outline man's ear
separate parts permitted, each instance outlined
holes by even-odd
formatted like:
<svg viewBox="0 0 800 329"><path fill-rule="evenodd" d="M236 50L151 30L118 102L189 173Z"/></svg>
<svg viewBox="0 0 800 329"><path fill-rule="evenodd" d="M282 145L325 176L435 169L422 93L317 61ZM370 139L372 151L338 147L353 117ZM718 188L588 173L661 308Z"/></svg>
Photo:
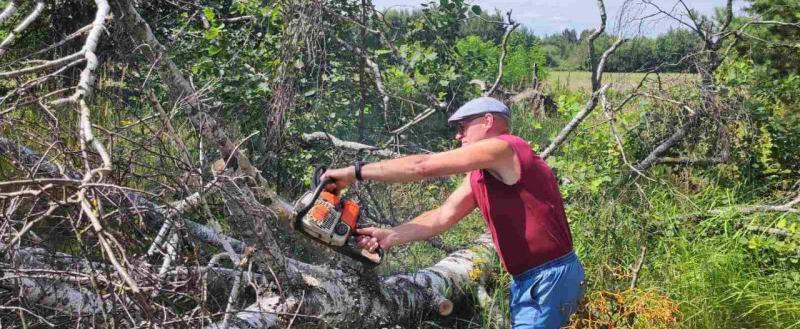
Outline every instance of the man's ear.
<svg viewBox="0 0 800 329"><path fill-rule="evenodd" d="M494 116L494 115L490 113L485 113L484 116L486 123L487 124L488 124L491 129L492 126L493 128L495 123Z"/></svg>

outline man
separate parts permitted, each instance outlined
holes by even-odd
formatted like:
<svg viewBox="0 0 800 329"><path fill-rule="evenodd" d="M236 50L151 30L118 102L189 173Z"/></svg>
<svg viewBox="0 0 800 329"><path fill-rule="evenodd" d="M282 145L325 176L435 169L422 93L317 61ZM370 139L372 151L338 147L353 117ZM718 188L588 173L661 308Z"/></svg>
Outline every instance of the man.
<svg viewBox="0 0 800 329"><path fill-rule="evenodd" d="M422 180L429 177L469 173L463 182L440 207L424 213L407 223L388 229L372 227L359 229L361 247L374 251L379 246L384 249L413 241L426 240L447 230L467 215L475 208L479 208L493 237L494 245L504 267L513 276L510 294L511 321L513 328L558 328L566 323L583 293L584 277L583 269L572 248L572 240L555 177L545 162L534 153L526 141L509 133L510 110L501 102L491 97L480 97L461 106L447 121L457 126L456 139L463 143L459 149L427 155L416 155L366 164L358 163L354 166L327 171L323 176L334 180L327 188L338 191L358 180L372 180L388 182L406 182Z"/></svg>

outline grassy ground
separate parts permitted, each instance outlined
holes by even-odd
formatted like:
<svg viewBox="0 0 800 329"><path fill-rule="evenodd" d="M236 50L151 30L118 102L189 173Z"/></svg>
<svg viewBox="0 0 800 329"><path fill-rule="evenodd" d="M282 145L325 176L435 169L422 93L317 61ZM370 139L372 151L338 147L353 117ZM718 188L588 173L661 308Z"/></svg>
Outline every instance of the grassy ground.
<svg viewBox="0 0 800 329"><path fill-rule="evenodd" d="M651 85L661 83L664 89L675 85L688 83L696 81L696 75L688 73L669 73L651 74L648 76L644 73L617 73L612 72L603 74L603 83L612 83L612 88L618 92L623 92L631 89L637 86L641 80L647 76L646 83ZM551 71L546 80L546 87L550 90L591 91L591 73L587 71Z"/></svg>

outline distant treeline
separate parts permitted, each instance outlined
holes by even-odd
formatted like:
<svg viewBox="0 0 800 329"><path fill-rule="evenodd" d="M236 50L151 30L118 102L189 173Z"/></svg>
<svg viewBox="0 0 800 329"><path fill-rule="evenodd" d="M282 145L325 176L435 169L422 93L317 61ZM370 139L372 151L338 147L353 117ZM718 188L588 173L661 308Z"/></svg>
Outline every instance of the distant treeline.
<svg viewBox="0 0 800 329"><path fill-rule="evenodd" d="M654 70L661 72L692 72L692 54L700 49L700 41L693 32L683 29L674 29L665 34L654 37L638 37L630 39L619 48L606 65L606 71L615 72L643 72ZM517 45L526 47L529 53L543 54L546 67L558 70L585 70L589 69L587 39L594 30L584 30L579 33L574 29L565 29L560 33L541 37L534 35L532 30L520 26L511 39ZM461 37L477 36L484 41L500 46L504 30L503 23L504 17L499 12L485 13L470 17L457 33ZM386 11L384 21L401 35L405 35L409 27L408 22L414 21L423 14L424 9L408 11L391 9ZM595 49L597 57L611 44L615 41L616 37L604 34L596 40Z"/></svg>

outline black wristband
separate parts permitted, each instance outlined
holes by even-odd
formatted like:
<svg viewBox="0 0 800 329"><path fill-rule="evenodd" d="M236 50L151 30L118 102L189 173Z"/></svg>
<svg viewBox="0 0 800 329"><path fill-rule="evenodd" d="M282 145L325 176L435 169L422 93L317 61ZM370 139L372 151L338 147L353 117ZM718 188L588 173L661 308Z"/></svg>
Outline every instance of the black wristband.
<svg viewBox="0 0 800 329"><path fill-rule="evenodd" d="M362 171L363 161L356 161L355 166L355 177L358 181L362 181L363 179L361 171Z"/></svg>

